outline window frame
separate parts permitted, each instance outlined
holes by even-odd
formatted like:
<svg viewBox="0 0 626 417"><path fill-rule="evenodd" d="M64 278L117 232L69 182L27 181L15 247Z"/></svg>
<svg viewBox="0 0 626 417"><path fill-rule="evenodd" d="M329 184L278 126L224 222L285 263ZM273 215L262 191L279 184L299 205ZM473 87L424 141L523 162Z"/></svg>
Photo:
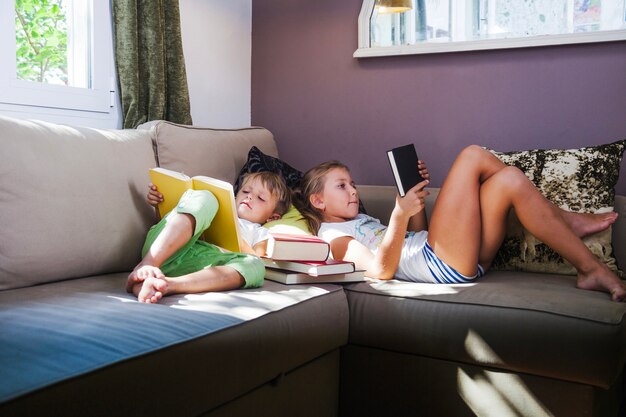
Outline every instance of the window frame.
<svg viewBox="0 0 626 417"><path fill-rule="evenodd" d="M97 114L109 114L114 106L114 100L112 96L114 89L111 56L112 58L112 34L110 20L102 17L111 15L108 1L94 0L92 4L92 25L91 29L93 42L91 53L91 61L92 75L90 88L83 88L26 81L17 79L15 52L15 22L14 1L0 1L0 104L24 106L87 112Z"/></svg>
<svg viewBox="0 0 626 417"><path fill-rule="evenodd" d="M358 49L354 52L353 57L358 58L403 55L425 54L470 51L500 49L534 47L554 45L577 44L618 41L626 41L626 29L567 34L549 35L499 39L486 39L467 41L460 41L425 43L419 43L408 45L386 46L371 47L370 38L370 23L374 10L375 0L363 0L358 20Z"/></svg>

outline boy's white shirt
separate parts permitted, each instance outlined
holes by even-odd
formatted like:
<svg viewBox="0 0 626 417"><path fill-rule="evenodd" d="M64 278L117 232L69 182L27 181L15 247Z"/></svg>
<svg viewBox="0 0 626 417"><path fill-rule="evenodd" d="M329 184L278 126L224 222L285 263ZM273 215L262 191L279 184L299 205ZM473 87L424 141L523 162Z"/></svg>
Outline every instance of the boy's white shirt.
<svg viewBox="0 0 626 417"><path fill-rule="evenodd" d="M252 222L244 219L239 218L240 233L241 233L243 239L252 247L258 243L268 239L269 237L269 233L268 229L264 228L261 224Z"/></svg>

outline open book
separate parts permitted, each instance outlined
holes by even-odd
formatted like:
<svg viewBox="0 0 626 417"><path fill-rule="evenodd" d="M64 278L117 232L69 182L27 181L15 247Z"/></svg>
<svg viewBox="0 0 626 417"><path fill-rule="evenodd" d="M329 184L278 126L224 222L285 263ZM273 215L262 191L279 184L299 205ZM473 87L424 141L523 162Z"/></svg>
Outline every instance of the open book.
<svg viewBox="0 0 626 417"><path fill-rule="evenodd" d="M191 177L179 172L158 167L150 170L149 174L152 182L163 196L163 200L158 206L160 217L164 216L176 207L180 198L187 189L210 190L218 200L219 208L210 226L203 235L203 239L224 249L234 252L241 252L240 246L238 222L233 186L227 182L206 176L197 176Z"/></svg>

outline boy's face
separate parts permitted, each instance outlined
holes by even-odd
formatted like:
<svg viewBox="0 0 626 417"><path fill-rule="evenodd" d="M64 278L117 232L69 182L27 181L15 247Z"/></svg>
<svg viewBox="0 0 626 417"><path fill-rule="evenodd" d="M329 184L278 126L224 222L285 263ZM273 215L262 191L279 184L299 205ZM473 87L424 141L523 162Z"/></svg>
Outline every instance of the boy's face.
<svg viewBox="0 0 626 417"><path fill-rule="evenodd" d="M271 220L275 220L280 218L279 214L275 213L276 206L278 201L277 197L270 192L259 179L252 178L244 183L236 196L237 213L239 217L254 223L263 224Z"/></svg>

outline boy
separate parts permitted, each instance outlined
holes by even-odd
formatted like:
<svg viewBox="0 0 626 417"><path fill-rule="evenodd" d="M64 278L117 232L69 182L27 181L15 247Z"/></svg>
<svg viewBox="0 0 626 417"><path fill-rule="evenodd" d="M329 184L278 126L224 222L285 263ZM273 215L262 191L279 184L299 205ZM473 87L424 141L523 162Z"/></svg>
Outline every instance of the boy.
<svg viewBox="0 0 626 417"><path fill-rule="evenodd" d="M142 252L143 258L128 277L126 290L136 295L140 302L156 303L165 295L180 293L191 293L261 287L264 276L264 266L257 256L264 255L269 234L262 224L280 218L287 210L290 204L290 192L281 176L270 172L247 174L236 197L236 204L242 238L243 253L224 252L214 245L198 239L209 226L219 206L213 194L207 191L188 190L181 198L176 208L169 213L149 230ZM150 205L156 206L163 198L154 185L150 184L147 198Z"/></svg>

